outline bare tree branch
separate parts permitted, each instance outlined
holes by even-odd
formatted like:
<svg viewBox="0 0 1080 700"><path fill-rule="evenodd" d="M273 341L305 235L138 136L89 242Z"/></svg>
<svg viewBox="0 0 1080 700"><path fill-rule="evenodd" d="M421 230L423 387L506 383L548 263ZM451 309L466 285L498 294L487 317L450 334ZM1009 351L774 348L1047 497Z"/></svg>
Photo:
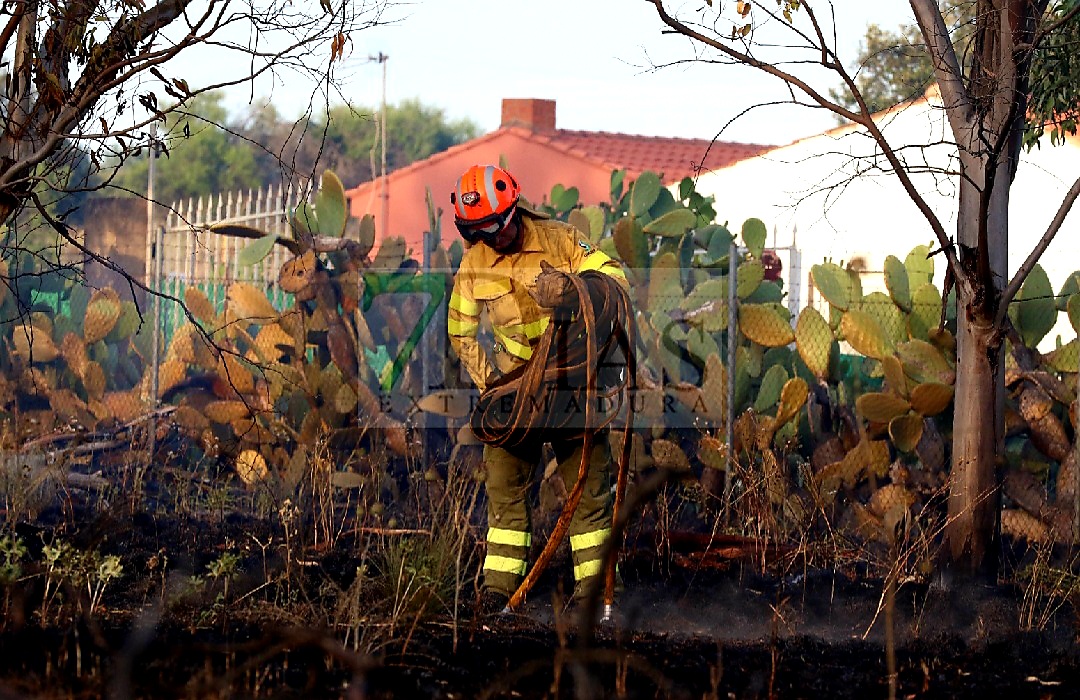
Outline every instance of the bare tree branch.
<svg viewBox="0 0 1080 700"><path fill-rule="evenodd" d="M748 65L780 79L787 83L796 87L818 104L852 122L864 124L866 117L829 100L804 81L791 73L778 69L773 65L760 60L747 53L738 51L723 43L701 33L671 16L665 9L663 0L645 0L655 7L661 19L673 32L695 40L721 52L742 64Z"/></svg>
<svg viewBox="0 0 1080 700"><path fill-rule="evenodd" d="M909 0L932 60L945 108L954 136L961 147L961 153L972 144L975 125L975 114L974 105L963 82L963 73L943 18L938 7L937 0Z"/></svg>
<svg viewBox="0 0 1080 700"><path fill-rule="evenodd" d="M999 307L995 321L999 323L1004 321L1009 304L1015 297L1024 281L1047 248L1051 244L1080 193L1080 177L1078 177L1062 201L1053 219L1039 241L1016 272L1002 293Z"/></svg>
<svg viewBox="0 0 1080 700"><path fill-rule="evenodd" d="M714 38L701 33L670 15L665 9L663 0L645 0L655 7L662 21L675 33L685 36L717 50L738 62L758 69L781 80L802 92L821 107L864 127L878 144L910 198L926 219L935 235L958 284L966 285L970 283L960 266L950 239L938 217L916 188L908 173L876 123L857 86L842 65L824 44L824 35L815 17L811 19L818 37L824 65L841 76L860 108L858 114L826 98L797 76L758 59L747 53L738 51ZM810 7L804 2L803 7L810 13ZM800 36L812 41L800 32Z"/></svg>
<svg viewBox="0 0 1080 700"><path fill-rule="evenodd" d="M23 0L12 4L20 18L10 17L0 28L0 38L5 46L18 36L4 110L0 110L0 224L20 207L45 170L79 152L63 144L91 144L90 157L97 169L103 166L95 154L120 162L143 145L141 130L203 92L247 82L283 71L305 72L318 87L312 90L329 98L336 86L333 74L336 56L330 44L345 41L352 31L376 24L387 0L364 0L348 3L236 0L163 0L145 4L128 0L50 0L49 13L37 16L38 0ZM236 70L211 73L212 84L194 85L162 73L173 58L202 49L242 54L245 60L228 62ZM167 107L162 93L177 101ZM134 137L131 142L116 136Z"/></svg>

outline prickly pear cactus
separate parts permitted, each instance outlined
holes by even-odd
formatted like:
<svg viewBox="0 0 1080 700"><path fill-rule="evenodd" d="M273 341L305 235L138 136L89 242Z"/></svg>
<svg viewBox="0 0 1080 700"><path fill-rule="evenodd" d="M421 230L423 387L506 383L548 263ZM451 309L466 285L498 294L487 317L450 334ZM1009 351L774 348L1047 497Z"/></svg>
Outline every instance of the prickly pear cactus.
<svg viewBox="0 0 1080 700"><path fill-rule="evenodd" d="M142 319L133 301L122 300L115 290L107 288L91 291L77 282L54 273L29 275L35 281L26 287L17 284L18 294L0 293L0 316L11 321L0 322L0 365L7 390L0 400L0 419L12 424L16 443L37 437L54 430L92 430L131 421L148 409L143 385L149 358L149 327L141 333ZM15 259L26 274L33 270L31 256ZM6 263L0 273L6 274Z"/></svg>
<svg viewBox="0 0 1080 700"><path fill-rule="evenodd" d="M248 482L251 475L290 491L307 469L303 463L324 442L340 449L384 450L395 456L408 456L413 448L403 420L415 375L408 368L421 333L445 293L445 281L437 285L416 275L419 266L407 255L402 239L385 239L373 258L374 226L371 216L360 220L356 239L342 237L348 227L347 206L341 181L328 170L313 203L302 202L290 214L291 237L279 237L228 224L211 227L215 233L255 239L240 253L246 263L256 263L281 244L293 255L281 266L278 283L294 300L288 308L277 310L263 289L244 281L231 284L219 309L197 287L186 290L185 302L195 321L175 334L162 369L161 385L168 395L179 395L181 411L197 433L211 432ZM192 376L212 372L211 390L183 391ZM397 293L429 295L434 302L426 307L412 298L387 297ZM449 266L454 250L440 250ZM252 469L252 464L266 464L266 469Z"/></svg>

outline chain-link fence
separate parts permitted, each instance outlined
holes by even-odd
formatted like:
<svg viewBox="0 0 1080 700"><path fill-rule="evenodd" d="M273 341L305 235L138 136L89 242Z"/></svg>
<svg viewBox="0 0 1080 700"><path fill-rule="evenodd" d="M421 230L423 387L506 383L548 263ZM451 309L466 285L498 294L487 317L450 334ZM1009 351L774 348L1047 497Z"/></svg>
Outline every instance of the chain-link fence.
<svg viewBox="0 0 1080 700"><path fill-rule="evenodd" d="M447 338L447 308L462 252L430 232L417 256L395 240L384 241L373 256L369 229L331 243L323 237L302 256L286 214L295 204L289 191L271 191L179 204L148 245L143 280L162 294L141 305L110 287L89 288L74 274L36 272L20 259L7 261L3 358L11 444L23 444L56 431L123 425L165 402L179 425L196 437L214 436L228 461L289 480L320 440L374 454L435 464L448 460L455 446L469 442L465 428L478 396L471 378ZM949 419L956 369L954 308L935 286L925 251L913 251L904 262L891 255L880 272L869 273L825 261L813 264L805 276L797 249L767 249L761 235L750 245L716 226L685 234L677 245L660 242L638 266L623 265L635 313L639 370L631 400L639 464L690 473L734 515L754 484L776 528L805 524L812 503L832 505L842 489L858 492L880 522L892 500L928 499L945 483L949 458ZM1041 444L1059 479L1072 478L1067 406L1060 388L1077 370L1075 340L1044 356L1057 382L1015 372L1008 375L1026 422L1009 437L1024 442L1006 456L1022 462ZM1041 339L1038 331L1069 309L1033 287L1022 294L1014 323L1023 338ZM542 329L522 318L515 328L479 325L475 342L490 356L528 346ZM589 243L618 260L634 252L607 229ZM290 241L290 248L259 237L254 231ZM487 306L504 303L494 292L482 300ZM244 227L221 231L222 221ZM269 243L258 256L249 247Z"/></svg>

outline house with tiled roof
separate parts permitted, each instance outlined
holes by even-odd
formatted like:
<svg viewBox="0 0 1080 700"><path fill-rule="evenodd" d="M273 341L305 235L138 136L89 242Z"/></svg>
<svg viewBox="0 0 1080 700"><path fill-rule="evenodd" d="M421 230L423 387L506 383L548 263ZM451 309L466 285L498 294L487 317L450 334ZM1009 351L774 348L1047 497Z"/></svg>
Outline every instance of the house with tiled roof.
<svg viewBox="0 0 1080 700"><path fill-rule="evenodd" d="M676 183L683 178L719 169L767 150L768 146L687 138L673 138L561 129L556 126L556 102L549 99L503 99L501 126L492 132L439 153L347 191L352 215L358 217L368 213L375 217L377 237L403 236L412 251L420 252L423 233L429 226L425 197L430 188L436 207L442 208L441 225L445 236L455 233L448 195L457 177L470 165L505 162L522 186L524 196L532 202L542 202L555 184L578 187L581 204L596 204L609 201L611 171L624 168L631 179L647 169L661 174L665 184Z"/></svg>
<svg viewBox="0 0 1080 700"><path fill-rule="evenodd" d="M764 220L770 232L769 245L793 256L788 305L795 313L809 303L825 311L828 305L814 288L809 268L828 259L861 272L863 292L885 291L883 268L887 255L902 259L917 245L939 245L923 213L918 209L865 126L848 124L774 148L702 175L696 184L699 193L715 195L721 218L737 222L753 216ZM957 153L940 93L934 85L923 96L874 115L875 122L907 169L913 185L950 235L956 231L959 191ZM1061 146L1043 145L1022 153L1010 194L1009 269L1013 274L1042 236L1080 172L1080 137L1069 135ZM1080 235L1080 216L1069 215L1040 261L1056 292L1080 265L1073 248ZM944 262L934 257L936 281L940 289L944 275ZM1052 348L1055 332L1073 333L1063 318L1061 326L1044 341Z"/></svg>

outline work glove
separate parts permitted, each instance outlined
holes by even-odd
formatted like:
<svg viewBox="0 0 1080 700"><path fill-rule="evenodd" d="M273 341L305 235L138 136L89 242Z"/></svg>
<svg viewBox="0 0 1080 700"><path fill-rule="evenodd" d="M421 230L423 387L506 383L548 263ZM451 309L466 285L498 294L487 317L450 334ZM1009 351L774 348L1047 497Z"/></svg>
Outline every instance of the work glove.
<svg viewBox="0 0 1080 700"><path fill-rule="evenodd" d="M545 261L540 261L541 272L536 279L536 290L529 292L538 305L553 310L553 317L558 320L569 319L578 308L578 300L576 291L571 280L572 274L560 271L555 268Z"/></svg>

